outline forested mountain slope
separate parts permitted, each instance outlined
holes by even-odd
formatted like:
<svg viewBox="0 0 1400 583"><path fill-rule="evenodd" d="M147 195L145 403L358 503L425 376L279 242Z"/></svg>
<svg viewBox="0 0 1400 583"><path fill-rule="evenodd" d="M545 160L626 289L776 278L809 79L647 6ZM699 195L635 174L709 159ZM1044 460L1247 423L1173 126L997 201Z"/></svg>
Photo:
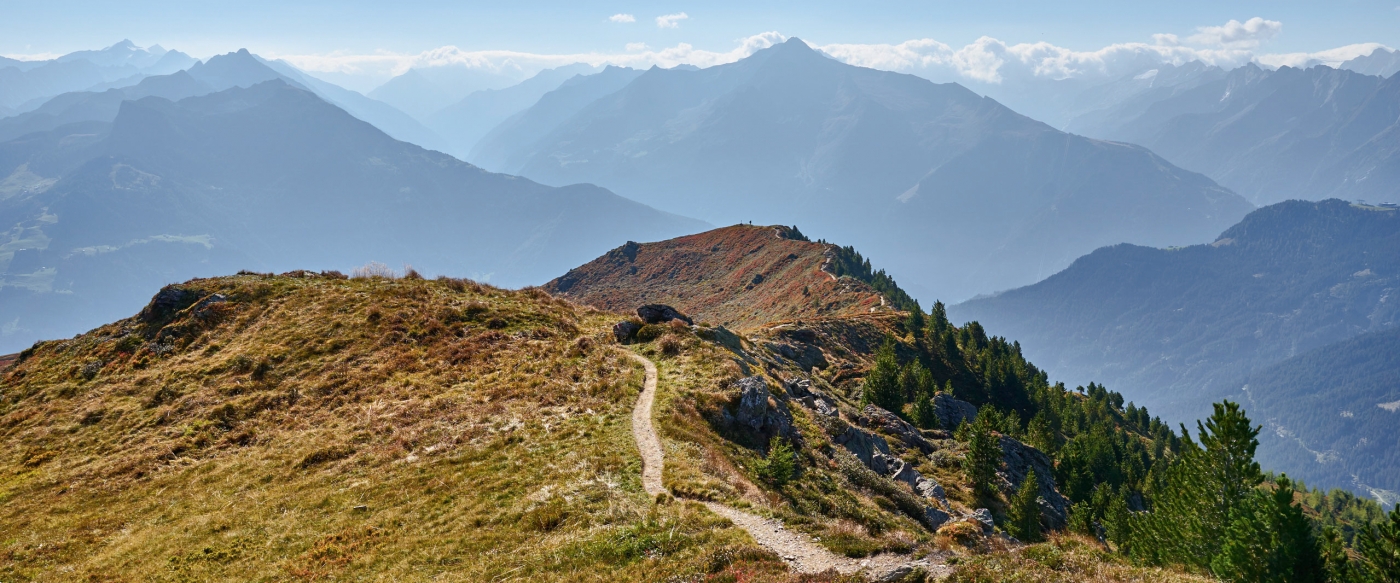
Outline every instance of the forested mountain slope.
<svg viewBox="0 0 1400 583"><path fill-rule="evenodd" d="M1400 411L1400 327L1394 326L1299 354L1221 387L1223 393L1244 390L1240 399L1255 418L1265 423L1259 455L1261 463L1320 488L1348 488L1374 495L1390 504L1400 502L1400 439L1394 431Z"/></svg>
<svg viewBox="0 0 1400 583"><path fill-rule="evenodd" d="M1034 285L951 307L953 320L978 320L990 330L1020 339L1027 353L1056 376L1075 383L1097 379L1176 421L1200 417L1212 401L1226 394L1241 400L1236 381L1281 361L1372 331L1385 330L1400 324L1400 219L1398 211L1331 200L1319 202L1292 201L1261 208L1209 245L1162 249L1123 245L1104 248L1082 258L1066 270Z"/></svg>

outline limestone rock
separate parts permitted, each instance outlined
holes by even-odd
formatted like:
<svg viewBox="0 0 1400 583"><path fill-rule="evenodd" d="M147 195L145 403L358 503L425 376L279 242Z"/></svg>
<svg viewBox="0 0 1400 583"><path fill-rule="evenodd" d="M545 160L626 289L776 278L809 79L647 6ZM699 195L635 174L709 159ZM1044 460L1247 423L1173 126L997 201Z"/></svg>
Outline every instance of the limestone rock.
<svg viewBox="0 0 1400 583"><path fill-rule="evenodd" d="M735 384L741 391L738 409L736 415L738 422L756 431L763 426L767 412L770 393L763 378L756 376L742 378Z"/></svg>
<svg viewBox="0 0 1400 583"><path fill-rule="evenodd" d="M642 326L637 322L629 320L624 320L615 324L612 329L614 336L619 343L625 343L635 336Z"/></svg>
<svg viewBox="0 0 1400 583"><path fill-rule="evenodd" d="M848 426L845 432L832 438L834 442L842 446L861 461L866 467L871 467L873 456L877 453L888 455L890 452L887 441L882 437L853 426Z"/></svg>
<svg viewBox="0 0 1400 583"><path fill-rule="evenodd" d="M935 499L945 506L948 504L944 488L935 480L921 476L914 485L915 491L925 498Z"/></svg>
<svg viewBox="0 0 1400 583"><path fill-rule="evenodd" d="M939 427L948 430L955 430L963 421L972 422L977 413L976 407L971 404L941 392L934 395L933 402L935 413L939 421Z"/></svg>
<svg viewBox="0 0 1400 583"><path fill-rule="evenodd" d="M897 437L908 446L918 448L924 453L930 453L936 448L924 438L917 428L890 412L874 405L867 405L862 412L863 424L874 429L880 430Z"/></svg>
<svg viewBox="0 0 1400 583"><path fill-rule="evenodd" d="M154 323L168 319L198 301L205 294L196 290L188 290L173 286L166 286L159 291L138 315L139 320L149 323Z"/></svg>
<svg viewBox="0 0 1400 583"><path fill-rule="evenodd" d="M948 522L951 518L950 514L935 507L930 506L925 508L924 513L924 521L930 529L935 531L944 524Z"/></svg>
<svg viewBox="0 0 1400 583"><path fill-rule="evenodd" d="M762 431L772 435L781 435L793 438L792 418L785 401L778 398L775 405L770 406L769 402L772 395L763 376L751 376L736 380L736 385L740 390L739 402L735 417L736 421L754 431Z"/></svg>
<svg viewBox="0 0 1400 583"><path fill-rule="evenodd" d="M1018 491L1030 469L1036 473L1040 496L1039 503L1045 523L1052 529L1062 529L1067 525L1069 502L1055 487L1052 461L1046 454L1013 438L1002 436L1000 440L1004 463L1002 469L998 471L998 476L1002 482L1001 489L1008 494Z"/></svg>
<svg viewBox="0 0 1400 583"><path fill-rule="evenodd" d="M981 524L983 528L984 532L990 532L995 527L994 523L993 516L990 510L985 508L978 508L970 516L970 518Z"/></svg>
<svg viewBox="0 0 1400 583"><path fill-rule="evenodd" d="M671 306L660 304L648 304L637 308L636 313L643 321L649 324L655 324L666 323L678 319L688 324L694 324L691 319Z"/></svg>

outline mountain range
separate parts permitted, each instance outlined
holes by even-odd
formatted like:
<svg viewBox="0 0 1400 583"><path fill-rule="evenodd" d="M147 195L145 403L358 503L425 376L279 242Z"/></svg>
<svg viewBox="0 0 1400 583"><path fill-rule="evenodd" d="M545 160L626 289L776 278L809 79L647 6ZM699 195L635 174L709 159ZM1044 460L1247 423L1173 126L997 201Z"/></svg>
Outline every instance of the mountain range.
<svg viewBox="0 0 1400 583"><path fill-rule="evenodd" d="M1250 64L1228 71L1198 65L1137 80L1155 84L1105 109L1078 116L1067 128L1091 136L1143 145L1183 168L1202 173L1260 205L1291 199L1319 200L1331 197L1395 202L1395 186L1400 180L1400 76L1383 77L1323 66L1269 70ZM1384 58L1379 50L1371 56Z"/></svg>
<svg viewBox="0 0 1400 583"><path fill-rule="evenodd" d="M1393 438L1364 430L1317 429L1325 425L1344 427L1363 423L1376 412L1366 409L1360 419L1340 416L1340 409L1362 412L1361 402L1385 403L1391 389L1372 380L1393 374L1394 359L1362 357L1374 349L1337 348L1367 333L1376 333L1373 343L1389 342L1392 337L1380 334L1400 325L1400 210L1328 200L1319 202L1291 201L1260 208L1210 244L1164 249L1127 245L1108 246L1077 260L1071 267L1037 284L952 306L948 314L956 321L976 320L995 333L1019 339L1027 355L1067 382L1082 383L1095 378L1171 421L1199 418L1215 400L1229 398L1258 406L1260 420L1277 419L1273 429L1298 438L1292 442L1266 441L1261 456L1280 462L1272 467L1309 476L1315 483L1350 488L1350 471L1363 466L1370 486L1400 492L1400 475L1383 468L1390 456L1351 458L1345 464L1320 468L1296 465L1298 442L1318 452L1336 448L1342 438L1365 437L1373 443L1393 443ZM1336 355L1350 351L1358 355L1359 370ZM1342 379L1359 379L1353 393ZM1329 424L1307 419L1329 417ZM1307 403L1332 403L1324 409Z"/></svg>
<svg viewBox="0 0 1400 583"><path fill-rule="evenodd" d="M373 260L397 265L411 263L426 273L463 273L515 286L542 281L628 239L656 239L700 230L704 223L659 212L588 184L554 189L520 178L490 173L450 157L396 140L305 89L274 79L173 102L156 96L119 102L114 119L72 123L0 143L0 223L9 231L0 250L4 283L0 290L0 352L8 352L40 338L68 336L134 306L152 285L198 275L251 270L283 270L311 266L344 269ZM198 68L186 74L191 80L204 73Z"/></svg>
<svg viewBox="0 0 1400 583"><path fill-rule="evenodd" d="M544 95L554 90L575 76L585 76L598 72L597 68L584 64L575 64L541 71L530 78L515 85L499 89L485 89L473 92L457 102L442 108L427 116L424 123L445 140L447 146L444 151L464 160L468 159L471 150L483 136L512 116L532 106Z"/></svg>
<svg viewBox="0 0 1400 583"><path fill-rule="evenodd" d="M398 139L430 149L441 146L441 138L407 115L386 104L304 74L284 62L263 60L245 50L214 56L204 62L198 62L187 70L166 75L148 76L131 85L96 91L71 92L54 97L31 111L0 119L0 141L16 138L30 132L53 129L63 124L81 121L112 121L121 102L148 96L176 100L237 87L248 87L261 82L277 79L312 92Z"/></svg>
<svg viewBox="0 0 1400 583"><path fill-rule="evenodd" d="M561 88L482 139L470 158L487 168L525 176L548 184L595 183L652 206L714 222L796 222L807 233L850 241L879 259L917 297L956 299L1032 283L1067 266L1076 257L1102 245L1126 241L1160 246L1207 241L1252 209L1246 201L1203 176L1179 169L1142 147L1087 139L1054 130L955 84L938 85L917 77L846 65L818 53L795 37L735 63L697 70L653 68L628 81L624 71L602 73ZM586 95L556 100L569 92Z"/></svg>
<svg viewBox="0 0 1400 583"><path fill-rule="evenodd" d="M0 59L0 107L15 112L25 111L56 95L67 92L83 90L115 82L126 85L133 84L144 76L168 74L194 65L198 60L178 51L168 50L157 45L146 48L137 47L128 39L104 49L74 52L51 60L41 61L22 61L11 59Z"/></svg>

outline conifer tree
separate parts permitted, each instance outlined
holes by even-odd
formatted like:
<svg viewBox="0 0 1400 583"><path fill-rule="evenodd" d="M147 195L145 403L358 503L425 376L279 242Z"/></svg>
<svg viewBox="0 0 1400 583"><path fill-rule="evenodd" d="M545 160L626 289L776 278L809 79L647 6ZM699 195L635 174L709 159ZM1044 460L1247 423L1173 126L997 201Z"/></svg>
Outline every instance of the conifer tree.
<svg viewBox="0 0 1400 583"><path fill-rule="evenodd" d="M963 461L963 468L965 476L972 486L979 501L985 501L994 495L994 480L1001 461L1002 454L999 439L993 432L993 428L987 415L979 413L976 419L965 427L965 440L968 447L968 451Z"/></svg>
<svg viewBox="0 0 1400 583"><path fill-rule="evenodd" d="M1040 540L1040 523L1041 513L1037 500L1040 494L1038 478L1034 471L1030 469L1013 499L1008 510L1009 518L1007 528L1011 535L1024 542L1036 542Z"/></svg>
<svg viewBox="0 0 1400 583"><path fill-rule="evenodd" d="M895 342L888 338L877 352L875 364L864 379L862 398L863 403L872 404L898 414L902 409L904 402L903 392L900 382L900 369L895 352Z"/></svg>
<svg viewBox="0 0 1400 583"><path fill-rule="evenodd" d="M1356 538L1356 547L1364 561L1361 567L1369 581L1380 583L1400 583L1400 504L1389 513L1388 518L1379 524L1362 530Z"/></svg>
<svg viewBox="0 0 1400 583"><path fill-rule="evenodd" d="M1150 562L1186 564L1209 569L1211 560L1220 550L1233 517L1262 479L1258 464L1253 460L1259 428L1250 426L1250 421L1236 403L1226 402L1214 404L1214 412L1204 425L1198 423L1200 445L1192 442L1184 426L1180 458L1164 470L1153 487L1153 510L1135 518L1132 530L1136 541L1132 546L1134 554Z"/></svg>
<svg viewBox="0 0 1400 583"><path fill-rule="evenodd" d="M1298 507L1293 504L1294 490L1286 477L1279 477L1272 492L1256 490L1238 507L1225 534L1224 543L1211 562L1211 569L1221 580L1245 583L1320 583L1325 581L1325 568L1320 550L1311 530L1311 525Z"/></svg>

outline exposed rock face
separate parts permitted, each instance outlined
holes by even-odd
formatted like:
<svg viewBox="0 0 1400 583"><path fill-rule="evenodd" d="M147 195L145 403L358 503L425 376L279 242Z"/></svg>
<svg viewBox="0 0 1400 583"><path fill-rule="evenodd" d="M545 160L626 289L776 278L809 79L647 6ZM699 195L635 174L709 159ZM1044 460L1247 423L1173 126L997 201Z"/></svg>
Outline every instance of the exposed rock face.
<svg viewBox="0 0 1400 583"><path fill-rule="evenodd" d="M938 500L942 505L948 506L945 489L937 482L930 478L920 476L916 481L915 485L915 489L922 497Z"/></svg>
<svg viewBox="0 0 1400 583"><path fill-rule="evenodd" d="M674 308L670 306L661 304L648 304L637 308L636 313L643 321L649 324L653 324L666 323L677 319L689 324L694 324L691 319Z"/></svg>
<svg viewBox="0 0 1400 583"><path fill-rule="evenodd" d="M197 301L205 294L195 290L189 290L167 285L155 295L150 302L138 315L139 319L149 324L168 319Z"/></svg>
<svg viewBox="0 0 1400 583"><path fill-rule="evenodd" d="M821 350L815 346L807 344L792 344L780 342L767 342L764 346L773 353L796 363L804 371L809 371L814 368L825 369L829 364Z"/></svg>
<svg viewBox="0 0 1400 583"><path fill-rule="evenodd" d="M949 513L934 507L930 506L925 508L925 513L924 520L931 530L936 530L951 519Z"/></svg>
<svg viewBox="0 0 1400 583"><path fill-rule="evenodd" d="M885 474L871 465L876 453L889 457L890 451L887 441L882 437L853 426L848 426L846 431L840 435L833 437L833 441L844 448L856 457L865 465L880 474Z"/></svg>
<svg viewBox="0 0 1400 583"><path fill-rule="evenodd" d="M948 430L955 430L963 421L972 422L977 414L977 408L971 404L940 392L934 396L933 403L936 415L939 421L940 428Z"/></svg>
<svg viewBox="0 0 1400 583"><path fill-rule="evenodd" d="M1003 482L1000 486L1004 492L1011 493L1017 491L1030 470L1034 470L1039 488L1040 497L1038 501L1044 521L1051 529L1062 529L1067 525L1069 501L1056 489L1051 461L1047 455L1010 437L1002 436L1000 441L1004 464L998 475Z"/></svg>
<svg viewBox="0 0 1400 583"><path fill-rule="evenodd" d="M990 510L985 508L978 508L969 517L982 525L984 532L990 532L994 527L994 523L993 516Z"/></svg>
<svg viewBox="0 0 1400 583"><path fill-rule="evenodd" d="M874 405L868 405L863 409L861 422L865 426L885 432L898 438L908 446L917 448L926 454L935 450L934 446L923 437L917 428L890 412Z"/></svg>
<svg viewBox="0 0 1400 583"><path fill-rule="evenodd" d="M613 333L616 339L620 343L625 343L632 338L641 329L641 324L630 320L626 320L616 323L613 327Z"/></svg>
<svg viewBox="0 0 1400 583"><path fill-rule="evenodd" d="M740 397L735 421L755 431L763 431L773 435L789 435L792 431L792 421L791 414L787 409L785 402L778 400L776 406L769 406L771 394L763 377L753 376L739 379L735 384L740 390Z"/></svg>

